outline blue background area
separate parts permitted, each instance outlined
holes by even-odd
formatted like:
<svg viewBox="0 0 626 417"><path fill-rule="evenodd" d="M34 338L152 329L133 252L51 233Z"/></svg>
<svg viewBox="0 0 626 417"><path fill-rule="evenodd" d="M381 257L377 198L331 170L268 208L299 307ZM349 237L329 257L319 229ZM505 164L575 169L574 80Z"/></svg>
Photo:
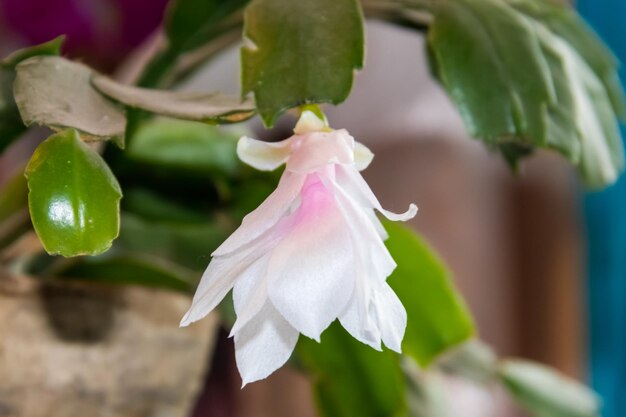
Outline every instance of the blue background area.
<svg viewBox="0 0 626 417"><path fill-rule="evenodd" d="M626 417L626 176L622 176L618 183L605 191L587 194L584 199L586 221L588 233L588 269L590 344L589 349L592 385L602 395L604 402L604 417ZM626 0L579 0L578 5L580 12L615 52L621 62L626 63ZM626 129L622 128L622 134L626 136ZM623 68L621 74L625 80Z"/></svg>

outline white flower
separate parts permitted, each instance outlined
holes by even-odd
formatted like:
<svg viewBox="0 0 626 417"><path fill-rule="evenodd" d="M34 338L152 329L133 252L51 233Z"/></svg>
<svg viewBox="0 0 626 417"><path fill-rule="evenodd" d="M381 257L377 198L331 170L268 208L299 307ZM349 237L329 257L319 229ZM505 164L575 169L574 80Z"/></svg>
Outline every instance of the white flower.
<svg viewBox="0 0 626 417"><path fill-rule="evenodd" d="M247 215L238 229L212 254L213 258L201 280L190 309L182 320L181 327L205 317L232 290L237 319L230 334L234 337L237 364L244 384L264 378L283 365L289 358L301 333L318 341L322 332L337 318L352 336L376 349L381 349L381 341L389 348L399 352L406 325L406 311L386 280L396 266L383 242L387 235L374 210L378 211L391 220L408 220L416 214L417 209L413 204L406 213L398 215L384 210L359 172L371 162L373 155L366 147L354 141L346 130L331 130L310 111L305 111L294 130L295 135L279 143L267 143L244 137L238 143L238 155L246 163L261 170L273 170L286 163L286 168L275 191L254 211Z"/></svg>

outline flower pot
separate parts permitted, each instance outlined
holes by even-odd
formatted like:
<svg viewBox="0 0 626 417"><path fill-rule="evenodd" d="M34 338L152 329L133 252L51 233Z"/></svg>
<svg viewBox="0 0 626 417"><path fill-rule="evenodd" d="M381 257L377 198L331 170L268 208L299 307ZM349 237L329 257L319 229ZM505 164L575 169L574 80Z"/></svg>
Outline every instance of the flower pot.
<svg viewBox="0 0 626 417"><path fill-rule="evenodd" d="M0 416L40 417L158 417L185 417L190 414L208 368L217 322L215 315L187 329L180 329L177 324L191 301L187 296L167 291L140 287L99 285L74 282L43 283L27 277L13 278L0 277L0 412Z"/></svg>

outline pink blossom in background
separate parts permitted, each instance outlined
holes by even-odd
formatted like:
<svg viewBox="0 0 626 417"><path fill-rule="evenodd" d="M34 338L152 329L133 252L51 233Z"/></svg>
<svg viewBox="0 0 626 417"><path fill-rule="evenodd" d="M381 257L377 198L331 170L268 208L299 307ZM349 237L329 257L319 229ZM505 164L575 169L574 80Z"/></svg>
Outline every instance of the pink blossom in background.
<svg viewBox="0 0 626 417"><path fill-rule="evenodd" d="M93 64L105 69L112 68L121 61L126 54L138 45L160 25L168 0L0 0L0 18L5 32L17 38L17 42L26 45L41 43L63 34L67 35L65 50L70 56L80 57Z"/></svg>

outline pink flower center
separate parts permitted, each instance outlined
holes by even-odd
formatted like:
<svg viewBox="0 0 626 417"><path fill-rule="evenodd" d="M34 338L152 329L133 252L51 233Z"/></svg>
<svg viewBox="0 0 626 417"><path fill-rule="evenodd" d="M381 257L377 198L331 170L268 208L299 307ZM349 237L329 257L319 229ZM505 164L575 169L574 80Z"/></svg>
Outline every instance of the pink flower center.
<svg viewBox="0 0 626 417"><path fill-rule="evenodd" d="M323 221L326 213L334 208L335 203L334 196L324 185L318 174L308 174L301 192L301 200L300 205L294 214L294 220L296 224L307 223L315 223L319 221Z"/></svg>

